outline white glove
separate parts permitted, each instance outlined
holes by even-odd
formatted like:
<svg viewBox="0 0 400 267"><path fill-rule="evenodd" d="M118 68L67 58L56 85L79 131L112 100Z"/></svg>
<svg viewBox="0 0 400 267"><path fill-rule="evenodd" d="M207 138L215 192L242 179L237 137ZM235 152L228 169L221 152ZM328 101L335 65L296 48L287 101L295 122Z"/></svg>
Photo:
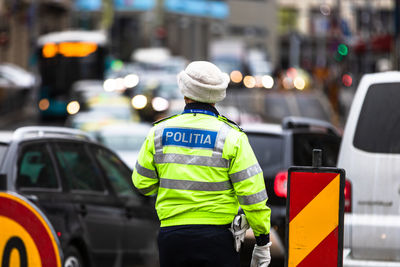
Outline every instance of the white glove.
<svg viewBox="0 0 400 267"><path fill-rule="evenodd" d="M257 244L254 246L251 263L251 267L268 267L271 261L270 250L271 242L269 242L269 243L263 246L257 246Z"/></svg>
<svg viewBox="0 0 400 267"><path fill-rule="evenodd" d="M244 240L246 232L249 228L250 227L244 214L239 214L241 215L236 215L231 225L230 231L232 232L234 239L234 243L235 249L238 253L240 250L241 244Z"/></svg>

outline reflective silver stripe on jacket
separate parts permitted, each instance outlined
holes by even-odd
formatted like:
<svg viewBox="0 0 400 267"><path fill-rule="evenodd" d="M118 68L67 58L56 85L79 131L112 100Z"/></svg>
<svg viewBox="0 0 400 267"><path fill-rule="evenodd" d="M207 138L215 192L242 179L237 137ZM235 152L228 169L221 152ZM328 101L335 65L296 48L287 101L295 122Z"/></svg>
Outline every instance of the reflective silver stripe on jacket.
<svg viewBox="0 0 400 267"><path fill-rule="evenodd" d="M267 199L268 199L267 193L265 189L255 194L246 196L237 196L238 200L241 205L249 205L258 203Z"/></svg>
<svg viewBox="0 0 400 267"><path fill-rule="evenodd" d="M158 184L154 184L150 186L149 187L140 189L138 187L138 191L142 194L145 195L149 193L158 187Z"/></svg>
<svg viewBox="0 0 400 267"><path fill-rule="evenodd" d="M155 133L154 141L155 149L155 154L162 154L163 152L162 140L162 136L164 129L163 122L162 124L157 127L156 126Z"/></svg>
<svg viewBox="0 0 400 267"><path fill-rule="evenodd" d="M142 166L137 162L135 166L137 173L148 178L152 178L157 179L157 174L155 170L151 170L146 168Z"/></svg>
<svg viewBox="0 0 400 267"><path fill-rule="evenodd" d="M213 167L229 168L230 162L229 160L223 158L215 157L201 156L195 155L175 154L169 153L167 154L156 154L154 155L154 159L155 163L159 164L168 163L176 163L180 164L193 165Z"/></svg>
<svg viewBox="0 0 400 267"><path fill-rule="evenodd" d="M231 129L232 128L228 125L224 123L223 123L219 131L218 132L217 138L212 157L222 157L223 150L226 138L227 137L229 132Z"/></svg>
<svg viewBox="0 0 400 267"><path fill-rule="evenodd" d="M262 170L258 163L256 163L250 167L241 171L231 174L229 176L232 183L236 183L252 177L256 175L257 174L262 172Z"/></svg>
<svg viewBox="0 0 400 267"><path fill-rule="evenodd" d="M221 191L228 190L232 188L230 181L216 182L202 182L196 181L180 180L172 179L160 178L160 187L163 188L173 189L186 190L207 191Z"/></svg>

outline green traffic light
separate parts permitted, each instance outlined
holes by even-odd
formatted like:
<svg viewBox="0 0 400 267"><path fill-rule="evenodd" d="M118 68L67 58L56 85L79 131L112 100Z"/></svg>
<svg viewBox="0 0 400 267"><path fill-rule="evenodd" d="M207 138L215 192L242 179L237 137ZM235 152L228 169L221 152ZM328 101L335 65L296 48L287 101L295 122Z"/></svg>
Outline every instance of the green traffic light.
<svg viewBox="0 0 400 267"><path fill-rule="evenodd" d="M111 67L114 71L118 71L122 69L124 65L122 61L117 59L115 60L113 60L111 64Z"/></svg>
<svg viewBox="0 0 400 267"><path fill-rule="evenodd" d="M344 44L339 44L337 49L338 53L342 56L346 56L348 53L348 47Z"/></svg>

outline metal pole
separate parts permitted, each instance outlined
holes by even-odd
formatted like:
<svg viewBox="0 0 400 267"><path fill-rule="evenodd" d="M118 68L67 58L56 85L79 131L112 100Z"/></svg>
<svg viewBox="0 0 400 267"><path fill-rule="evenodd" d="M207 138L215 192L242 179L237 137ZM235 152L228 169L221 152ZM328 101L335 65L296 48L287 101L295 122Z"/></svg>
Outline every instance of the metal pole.
<svg viewBox="0 0 400 267"><path fill-rule="evenodd" d="M316 168L321 167L322 163L322 150L320 149L313 149L312 160L312 166Z"/></svg>
<svg viewBox="0 0 400 267"><path fill-rule="evenodd" d="M394 37L393 53L393 60L392 58L393 65L393 69L398 70L399 68L399 57L400 37L400 0L394 0L395 2L395 8L394 13L395 11L394 18L394 24L395 28Z"/></svg>

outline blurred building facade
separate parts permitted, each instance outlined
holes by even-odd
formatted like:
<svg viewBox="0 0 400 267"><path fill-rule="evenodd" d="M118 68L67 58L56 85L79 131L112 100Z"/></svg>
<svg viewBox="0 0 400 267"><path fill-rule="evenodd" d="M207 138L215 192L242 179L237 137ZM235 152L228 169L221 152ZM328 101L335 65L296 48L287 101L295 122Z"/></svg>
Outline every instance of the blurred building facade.
<svg viewBox="0 0 400 267"><path fill-rule="evenodd" d="M225 32L234 38L241 38L249 48L257 48L263 50L267 55L273 66L276 64L279 56L277 28L278 24L277 16L278 6L278 1L274 0L267 1L229 0L230 14L229 18L227 20L228 30Z"/></svg>
<svg viewBox="0 0 400 267"><path fill-rule="evenodd" d="M175 55L181 55L189 59L207 59L209 55L209 42L223 38L233 38L240 39L249 47L257 47L266 51L272 64L282 69L292 66L300 66L309 70L317 66L327 67L331 62L349 65L352 71L358 73L374 71L386 65L376 63L383 59L390 59L393 55L393 37L395 29L395 0L270 0L266 1L254 0L209 0L137 0L133 1L111 0L0 0L0 61L15 63L23 67L29 67L35 47L35 41L38 36L50 32L73 28L96 29L102 28L108 30L111 40L111 50L115 56L128 61L132 52L136 48L152 46L168 46ZM337 48L339 43L345 43L349 53L337 61Z"/></svg>
<svg viewBox="0 0 400 267"><path fill-rule="evenodd" d="M174 54L183 56L190 60L197 59L207 59L210 40L225 38L242 38L247 46L257 46L266 49L274 62L277 57L277 41L275 32L276 24L276 1L217 0L213 1L199 0L139 0L135 1L105 0L64 0L60 1L46 0L0 0L0 61L5 62L12 62L26 68L33 64L31 56L35 49L35 41L42 34L74 28L87 29L104 29L109 32L111 47L111 51L115 56L124 60L129 60L132 53L136 48L152 46L168 46Z"/></svg>
<svg viewBox="0 0 400 267"><path fill-rule="evenodd" d="M278 23L279 49L288 53L281 53L278 62L278 69L285 70L291 67L304 69L313 77L313 88L322 89L329 99L334 109L339 115L344 120L357 84L364 73L374 72L395 69L394 62L399 59L398 49L395 49L395 38L398 34L400 23L396 26L396 22L400 17L400 2L396 0L307 0L300 1L292 0L279 0Z"/></svg>
<svg viewBox="0 0 400 267"><path fill-rule="evenodd" d="M306 0L302 1L290 0L279 0L279 25L278 29L281 49L290 51L286 56L282 55L279 64L284 68L291 66L300 65L306 68L318 66L326 66L334 62L338 63L345 62L353 72L360 73L370 72L380 70L377 62L381 59L392 60L393 52L393 38L395 31L395 0ZM347 48L346 54L339 59L336 52L339 44L344 44Z"/></svg>
<svg viewBox="0 0 400 267"><path fill-rule="evenodd" d="M35 50L35 40L41 34L64 29L69 26L69 20L71 12L71 1L67 0L55 1L57 0L0 0L0 62L10 62L27 69L32 63L32 55Z"/></svg>

